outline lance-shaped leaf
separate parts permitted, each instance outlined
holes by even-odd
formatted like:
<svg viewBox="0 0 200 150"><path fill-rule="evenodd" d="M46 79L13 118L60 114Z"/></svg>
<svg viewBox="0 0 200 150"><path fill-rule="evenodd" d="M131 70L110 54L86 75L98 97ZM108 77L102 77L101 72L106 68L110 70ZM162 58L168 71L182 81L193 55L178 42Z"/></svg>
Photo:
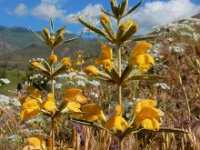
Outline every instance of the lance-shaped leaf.
<svg viewBox="0 0 200 150"><path fill-rule="evenodd" d="M50 71L48 67L41 61L32 61L30 64L32 68L33 68L39 71L48 76L50 75Z"/></svg>
<svg viewBox="0 0 200 150"><path fill-rule="evenodd" d="M45 41L43 37L30 28L29 29L35 36L37 38L43 42Z"/></svg>
<svg viewBox="0 0 200 150"><path fill-rule="evenodd" d="M60 28L56 31L57 36L58 35L62 32L64 31L65 27L62 27Z"/></svg>
<svg viewBox="0 0 200 150"><path fill-rule="evenodd" d="M181 133L188 134L188 132L186 130L177 128L173 128L159 127L161 128L157 131L148 130L143 128L141 128L137 130L133 129L135 128L130 127L128 128L120 135L118 136L121 138L122 138L130 134L145 133L156 133L160 132L175 133Z"/></svg>
<svg viewBox="0 0 200 150"><path fill-rule="evenodd" d="M109 17L104 14L102 14L101 17L100 22L108 35L112 40L115 40L116 35L115 34L114 30L111 23L110 22Z"/></svg>
<svg viewBox="0 0 200 150"><path fill-rule="evenodd" d="M138 25L136 24L132 24L127 30L124 34L122 40L122 41L126 41L128 39L135 33L136 33L137 29L138 29Z"/></svg>
<svg viewBox="0 0 200 150"><path fill-rule="evenodd" d="M102 12L109 16L115 17L111 14L112 13L107 12L102 6L100 7Z"/></svg>
<svg viewBox="0 0 200 150"><path fill-rule="evenodd" d="M94 32L101 35L107 39L108 41L113 42L111 38L105 33L99 29L89 24L82 20L83 19L78 18L78 21L85 26Z"/></svg>
<svg viewBox="0 0 200 150"><path fill-rule="evenodd" d="M128 0L123 0L120 7L120 15L122 16L125 12L127 8L128 4Z"/></svg>
<svg viewBox="0 0 200 150"><path fill-rule="evenodd" d="M50 23L49 21L50 24L51 30L53 33L54 27L53 20L50 18Z"/></svg>
<svg viewBox="0 0 200 150"><path fill-rule="evenodd" d="M97 123L95 122L91 122L86 120L74 118L72 118L70 116L69 121L76 123L85 125L90 126L96 127L97 128L102 129L112 134L115 134L113 132L103 127Z"/></svg>
<svg viewBox="0 0 200 150"><path fill-rule="evenodd" d="M136 80L155 80L166 79L167 77L166 76L156 75L150 75L146 74L148 75L142 75L134 76L136 75L132 76L125 81Z"/></svg>
<svg viewBox="0 0 200 150"><path fill-rule="evenodd" d="M107 71L106 72L118 86L119 85L121 84L121 81L118 74L117 73L114 68L110 71L105 70Z"/></svg>
<svg viewBox="0 0 200 150"><path fill-rule="evenodd" d="M120 17L119 16L119 12L118 7L117 0L110 0L111 8L113 13L116 18Z"/></svg>
<svg viewBox="0 0 200 150"><path fill-rule="evenodd" d="M66 44L75 40L79 38L80 37L73 37L75 38L67 39L67 40L62 43L65 44Z"/></svg>
<svg viewBox="0 0 200 150"><path fill-rule="evenodd" d="M126 80L130 73L133 69L134 65L130 65L128 64L123 72L121 76L121 80L122 82Z"/></svg>
<svg viewBox="0 0 200 150"><path fill-rule="evenodd" d="M133 7L125 14L122 16L124 17L128 15L134 11L136 9L142 4L143 0L140 1L140 2Z"/></svg>
<svg viewBox="0 0 200 150"><path fill-rule="evenodd" d="M96 33L101 34L99 35L105 36L105 34L99 29L89 24L82 20L83 19L78 18L78 21L85 26Z"/></svg>
<svg viewBox="0 0 200 150"><path fill-rule="evenodd" d="M150 39L155 38L159 35L156 34L152 34L154 35L149 35L136 37L126 41L125 43L131 42L134 41L140 41Z"/></svg>

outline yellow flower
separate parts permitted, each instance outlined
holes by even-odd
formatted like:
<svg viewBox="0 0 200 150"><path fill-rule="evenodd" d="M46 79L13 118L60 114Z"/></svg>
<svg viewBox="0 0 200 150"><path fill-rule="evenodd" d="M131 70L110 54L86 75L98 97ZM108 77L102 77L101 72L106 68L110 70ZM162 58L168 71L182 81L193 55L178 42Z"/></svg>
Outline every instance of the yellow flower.
<svg viewBox="0 0 200 150"><path fill-rule="evenodd" d="M115 115L110 118L103 126L109 130L118 130L122 131L128 127L128 123L127 122L122 116L122 109L121 105L117 105L115 109Z"/></svg>
<svg viewBox="0 0 200 150"><path fill-rule="evenodd" d="M143 42L138 44L137 44L134 48L132 52L131 59L130 57L130 62L131 64L135 64L136 62L136 57L141 54L143 54L147 51L151 49L151 44L149 43Z"/></svg>
<svg viewBox="0 0 200 150"><path fill-rule="evenodd" d="M126 20L121 26L120 24L120 28L124 33L130 26L134 25L134 21L131 19Z"/></svg>
<svg viewBox="0 0 200 150"><path fill-rule="evenodd" d="M103 13L100 17L100 22L110 23L110 20L108 16L104 14Z"/></svg>
<svg viewBox="0 0 200 150"><path fill-rule="evenodd" d="M165 114L160 110L154 107L155 106L157 105L156 101L147 99L143 100L142 100L136 104L135 109L135 122L136 128L142 127L149 130L159 130L159 126L158 119Z"/></svg>
<svg viewBox="0 0 200 150"><path fill-rule="evenodd" d="M64 57L62 60L62 64L64 65L66 69L69 69L71 66L70 58L68 57Z"/></svg>
<svg viewBox="0 0 200 150"><path fill-rule="evenodd" d="M50 37L50 34L48 29L46 28L44 28L43 31L43 33L47 41L49 41Z"/></svg>
<svg viewBox="0 0 200 150"><path fill-rule="evenodd" d="M81 58L82 56L81 52L80 54L79 52L77 55L77 58Z"/></svg>
<svg viewBox="0 0 200 150"><path fill-rule="evenodd" d="M75 89L70 89L65 92L65 98L64 96L65 100L70 101L75 101L81 104L83 104L87 102L87 98L86 97L82 95L82 90L81 89L77 89L73 88Z"/></svg>
<svg viewBox="0 0 200 150"><path fill-rule="evenodd" d="M43 140L41 136L37 135L38 136L34 136L27 139L28 144L32 145L32 147L33 145L35 149L37 149L41 150L46 147L45 145L45 141Z"/></svg>
<svg viewBox="0 0 200 150"><path fill-rule="evenodd" d="M48 111L51 112L55 112L57 109L54 97L54 94L53 93L49 93L47 96L47 100L42 103L42 108L43 108Z"/></svg>
<svg viewBox="0 0 200 150"><path fill-rule="evenodd" d="M101 47L102 55L96 58L95 63L96 64L101 64L103 60L110 59L112 59L113 55L112 50L109 46L105 45L104 45Z"/></svg>
<svg viewBox="0 0 200 150"><path fill-rule="evenodd" d="M93 121L91 122L96 121L103 121L107 120L105 118L105 116L102 109L101 110L100 106L95 103L91 103L86 105L85 105L81 108L82 112L84 112L83 116L82 114L82 119L88 120L89 121Z"/></svg>
<svg viewBox="0 0 200 150"><path fill-rule="evenodd" d="M108 46L107 45L103 45L101 48L102 53L103 54L95 59L95 64L103 64L105 70L111 71L112 67L112 62L113 56L112 49Z"/></svg>
<svg viewBox="0 0 200 150"><path fill-rule="evenodd" d="M137 64L138 65L138 69L142 72L143 72L143 73L148 71L154 64L154 60L152 56L146 53L150 48L151 50L151 44L149 43L144 42L139 44L138 44L134 47L130 60L130 64L135 65L133 64Z"/></svg>
<svg viewBox="0 0 200 150"><path fill-rule="evenodd" d="M40 68L40 63L37 61L32 61L31 64L32 67L36 69Z"/></svg>
<svg viewBox="0 0 200 150"><path fill-rule="evenodd" d="M81 112L80 108L81 106L78 102L74 101L70 101L72 102L68 102L67 107L67 112Z"/></svg>
<svg viewBox="0 0 200 150"><path fill-rule="evenodd" d="M79 60L75 62L75 65L80 66L82 64L81 61L79 61Z"/></svg>
<svg viewBox="0 0 200 150"><path fill-rule="evenodd" d="M40 90L36 89L38 88L32 87L28 87L27 90L28 93L32 95L30 96L32 96L37 99L39 99L37 100L41 99L41 94Z"/></svg>
<svg viewBox="0 0 200 150"><path fill-rule="evenodd" d="M94 66L90 65L91 66L87 66L84 71L88 76L95 76L99 75L100 71Z"/></svg>
<svg viewBox="0 0 200 150"><path fill-rule="evenodd" d="M50 63L53 64L57 62L57 56L54 54L52 54L49 58Z"/></svg>
<svg viewBox="0 0 200 150"><path fill-rule="evenodd" d="M105 69L110 72L111 72L111 71L113 67L113 65L110 59L106 59L102 61L102 62L104 69Z"/></svg>
<svg viewBox="0 0 200 150"><path fill-rule="evenodd" d="M138 64L138 70L139 70L144 73L145 72L146 72L155 64L154 60L152 56L148 54L140 54L142 55L138 55L136 60L136 64Z"/></svg>
<svg viewBox="0 0 200 150"><path fill-rule="evenodd" d="M29 98L31 97L26 97L23 103L22 102L20 117L22 120L26 120L31 118L32 117L37 116L40 112L40 108L38 104L38 101L35 99Z"/></svg>

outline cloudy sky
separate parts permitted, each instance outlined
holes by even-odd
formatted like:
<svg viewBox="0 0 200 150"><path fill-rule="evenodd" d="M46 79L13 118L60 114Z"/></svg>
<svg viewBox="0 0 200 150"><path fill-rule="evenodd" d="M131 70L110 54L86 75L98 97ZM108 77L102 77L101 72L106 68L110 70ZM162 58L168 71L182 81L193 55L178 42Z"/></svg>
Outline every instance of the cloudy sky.
<svg viewBox="0 0 200 150"><path fill-rule="evenodd" d="M74 33L78 33L82 30L83 26L79 24L75 21L76 16L82 16L89 19L89 21L94 21L99 16L100 12L100 6L102 5L106 10L111 11L109 4L110 0L8 0L0 0L0 7L1 5L0 14L0 25L12 27L15 26L30 27L35 30L40 30L44 27L48 26L48 20L50 17L53 18L56 27L66 26L68 30ZM152 30L152 26L165 24L178 19L182 18L186 18L198 13L200 13L200 0L145 0L141 7L140 7L132 14L128 16L134 19L135 22L139 24L139 34L146 34ZM129 0L129 8L138 2L140 0Z"/></svg>

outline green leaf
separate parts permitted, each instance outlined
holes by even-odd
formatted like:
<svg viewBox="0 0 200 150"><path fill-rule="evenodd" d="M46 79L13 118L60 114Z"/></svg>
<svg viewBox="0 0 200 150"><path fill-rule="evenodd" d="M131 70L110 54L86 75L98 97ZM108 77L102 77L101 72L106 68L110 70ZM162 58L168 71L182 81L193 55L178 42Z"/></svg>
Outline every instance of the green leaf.
<svg viewBox="0 0 200 150"><path fill-rule="evenodd" d="M126 80L126 79L129 75L130 73L133 69L134 65L130 65L128 64L123 72L121 76L121 80L122 82Z"/></svg>
<svg viewBox="0 0 200 150"><path fill-rule="evenodd" d="M155 80L166 79L167 77L166 76L154 75L150 75L146 74L148 75L143 75L133 76L127 79L126 81L135 80Z"/></svg>
<svg viewBox="0 0 200 150"><path fill-rule="evenodd" d="M76 37L69 39L63 42L63 44L65 44L73 41L79 38L80 37Z"/></svg>
<svg viewBox="0 0 200 150"><path fill-rule="evenodd" d="M125 14L122 16L124 17L130 14L131 13L141 5L144 0L141 0L140 2L133 7Z"/></svg>
<svg viewBox="0 0 200 150"><path fill-rule="evenodd" d="M29 29L36 37L37 38L43 42L45 41L41 35L40 35L30 28Z"/></svg>
<svg viewBox="0 0 200 150"><path fill-rule="evenodd" d="M119 14L118 7L117 0L110 0L111 8L113 13L116 18L120 17L119 16Z"/></svg>
<svg viewBox="0 0 200 150"><path fill-rule="evenodd" d="M140 41L150 39L155 38L159 35L157 34L151 34L153 35L149 35L136 37L125 42L126 43L134 41Z"/></svg>
<svg viewBox="0 0 200 150"><path fill-rule="evenodd" d="M189 133L185 130L177 128L172 128L162 127L157 131L148 130L143 128L137 130L131 133L133 133L133 134L141 132L145 133L160 132L175 133L183 133L187 134Z"/></svg>
<svg viewBox="0 0 200 150"><path fill-rule="evenodd" d="M65 29L65 25L64 27L60 28L56 31L57 35L59 35L62 30Z"/></svg>
<svg viewBox="0 0 200 150"><path fill-rule="evenodd" d="M51 30L53 33L54 27L53 20L50 18L50 24Z"/></svg>
<svg viewBox="0 0 200 150"><path fill-rule="evenodd" d="M120 15L123 15L127 8L128 4L128 0L123 0L121 5L120 8Z"/></svg>
<svg viewBox="0 0 200 150"><path fill-rule="evenodd" d="M107 12L102 6L100 7L102 12L109 16L115 17L111 14L112 13Z"/></svg>
<svg viewBox="0 0 200 150"><path fill-rule="evenodd" d="M106 32L109 37L109 39L112 39L114 41L116 37L116 35L113 28L112 29L112 25L110 23L108 24L104 22L101 22L102 25Z"/></svg>
<svg viewBox="0 0 200 150"><path fill-rule="evenodd" d="M115 70L114 68L110 71L112 72L106 71L106 72L118 86L119 85L121 84L121 81L118 74Z"/></svg>
<svg viewBox="0 0 200 150"><path fill-rule="evenodd" d="M124 34L123 33L122 41L126 41L128 39L134 34L136 33L138 27L136 26L138 25L133 24L135 25L130 26Z"/></svg>
<svg viewBox="0 0 200 150"><path fill-rule="evenodd" d="M103 126L95 122L91 122L86 120L73 118L72 119L70 116L69 121L74 122L80 124L87 125L88 126L92 126L97 128L102 129L112 134L115 134L113 132L103 127L101 127Z"/></svg>
<svg viewBox="0 0 200 150"><path fill-rule="evenodd" d="M137 130L133 129L135 128L130 127L128 128L120 135L118 136L121 138L123 138L129 134L136 134L141 132L144 133L156 133L160 132L175 133L181 133L188 134L188 132L186 130L177 128L174 128L160 127L161 128L157 131L149 130L142 128L141 128Z"/></svg>
<svg viewBox="0 0 200 150"><path fill-rule="evenodd" d="M103 33L104 32L99 29L89 24L82 20L83 19L78 18L78 21L85 26L96 33L101 34L99 35L105 36L105 34Z"/></svg>

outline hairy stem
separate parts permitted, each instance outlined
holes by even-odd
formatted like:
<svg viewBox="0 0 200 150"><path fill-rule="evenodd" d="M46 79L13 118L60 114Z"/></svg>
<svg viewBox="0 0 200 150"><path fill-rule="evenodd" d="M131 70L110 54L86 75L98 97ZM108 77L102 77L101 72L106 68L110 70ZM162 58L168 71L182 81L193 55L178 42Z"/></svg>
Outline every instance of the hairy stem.
<svg viewBox="0 0 200 150"><path fill-rule="evenodd" d="M52 150L54 149L54 117L52 117L51 120L51 129L50 134L49 145L49 149Z"/></svg>
<svg viewBox="0 0 200 150"><path fill-rule="evenodd" d="M123 150L124 146L123 148L123 138L119 138L119 140L120 150Z"/></svg>

